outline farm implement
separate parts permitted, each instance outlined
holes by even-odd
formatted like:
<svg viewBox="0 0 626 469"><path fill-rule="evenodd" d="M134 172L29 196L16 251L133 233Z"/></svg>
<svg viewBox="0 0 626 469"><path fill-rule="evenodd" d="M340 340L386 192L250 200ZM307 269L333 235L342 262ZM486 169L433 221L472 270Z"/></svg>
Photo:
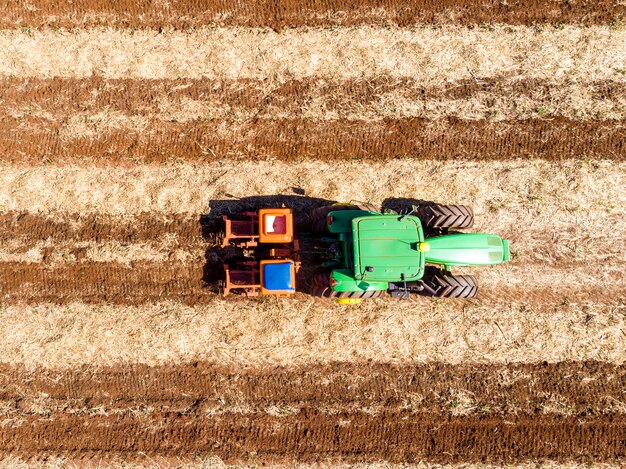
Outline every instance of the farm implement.
<svg viewBox="0 0 626 469"><path fill-rule="evenodd" d="M475 278L471 275L453 274L451 269L459 267L495 265L510 260L509 242L494 234L464 233L460 231L471 227L475 219L472 210L465 206L428 203L413 206L404 213L388 209L382 210L363 204L333 204L311 209L298 237L294 235L295 219L291 208L267 208L242 213L233 218L222 216L219 243L221 248L237 248L241 255L224 263L220 285L223 295L236 293L248 296L267 295L289 296L298 291L334 299L341 304L354 304L368 298L380 297L387 293L396 298L407 299L413 294L434 297L469 298L476 296L478 288Z"/></svg>

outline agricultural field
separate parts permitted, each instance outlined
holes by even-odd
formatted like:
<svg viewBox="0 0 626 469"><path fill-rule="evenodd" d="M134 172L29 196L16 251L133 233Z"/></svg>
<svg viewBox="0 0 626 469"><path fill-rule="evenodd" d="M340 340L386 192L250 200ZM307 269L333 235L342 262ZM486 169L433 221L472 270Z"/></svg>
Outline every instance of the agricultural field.
<svg viewBox="0 0 626 469"><path fill-rule="evenodd" d="M618 0L239 0L0 0L0 465L6 467L215 467L233 465L400 467L612 467L626 463L626 3ZM367 202L380 206L402 197L472 205L477 218L473 231L497 233L511 242L511 263L471 271L481 285L478 298L465 300L379 298L349 308L299 292L293 299L221 297L215 287L220 262L206 226L216 212L241 209L254 197L275 204L289 201L298 218L326 200Z"/></svg>

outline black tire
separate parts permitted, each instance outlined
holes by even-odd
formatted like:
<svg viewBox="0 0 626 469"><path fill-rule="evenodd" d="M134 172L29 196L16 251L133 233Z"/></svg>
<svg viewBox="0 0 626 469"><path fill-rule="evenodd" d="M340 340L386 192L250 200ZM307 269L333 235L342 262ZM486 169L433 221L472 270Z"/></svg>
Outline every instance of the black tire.
<svg viewBox="0 0 626 469"><path fill-rule="evenodd" d="M418 218L422 221L424 228L429 229L462 229L469 228L473 225L474 219L473 211L470 207L462 205L448 205L432 204L418 207L415 213Z"/></svg>
<svg viewBox="0 0 626 469"><path fill-rule="evenodd" d="M311 292L313 296L316 296L328 298L356 298L365 299L382 297L386 290L380 290L360 292L335 292L330 286L330 274L328 273L315 274L312 280L312 287Z"/></svg>
<svg viewBox="0 0 626 469"><path fill-rule="evenodd" d="M476 296L478 289L477 281L473 276L467 275L454 275L443 272L434 274L423 277L423 282L432 289L436 293L434 295L424 290L423 295L447 298L472 298Z"/></svg>
<svg viewBox="0 0 626 469"><path fill-rule="evenodd" d="M328 232L327 222L326 222L328 214L333 211L348 210L364 210L378 212L377 208L369 204L364 204L354 205L332 205L324 206L313 209L309 212L309 220L311 232L316 233L324 233Z"/></svg>

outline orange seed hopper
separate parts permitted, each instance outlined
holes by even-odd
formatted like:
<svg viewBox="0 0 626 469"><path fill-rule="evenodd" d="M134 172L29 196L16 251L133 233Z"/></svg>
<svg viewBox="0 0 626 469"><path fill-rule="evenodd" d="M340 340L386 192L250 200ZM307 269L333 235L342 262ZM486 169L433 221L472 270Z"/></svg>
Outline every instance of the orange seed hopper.
<svg viewBox="0 0 626 469"><path fill-rule="evenodd" d="M291 243L293 240L293 214L291 208L270 208L259 210L259 241L262 243Z"/></svg>

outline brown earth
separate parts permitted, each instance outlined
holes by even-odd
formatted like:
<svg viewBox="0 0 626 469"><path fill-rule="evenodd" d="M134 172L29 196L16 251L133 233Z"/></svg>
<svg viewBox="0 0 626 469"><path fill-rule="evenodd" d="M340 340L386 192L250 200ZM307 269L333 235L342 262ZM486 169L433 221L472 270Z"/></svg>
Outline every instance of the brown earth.
<svg viewBox="0 0 626 469"><path fill-rule="evenodd" d="M42 369L27 370L21 366L0 365L0 399L12 403L2 407L4 415L14 416L46 413L51 409L72 406L86 411L122 412L136 407L171 415L178 413L200 416L239 408L242 413L261 412L292 414L301 408L314 407L331 411L369 410L373 412L397 410L447 415L487 414L505 416L531 414L562 413L584 417L626 411L623 394L626 383L626 366L592 361L581 362L498 364L482 364L466 363L459 365L433 362L428 364L348 363L315 364L293 367L239 368L203 362L166 366L131 365L100 368L85 367L64 371Z"/></svg>
<svg viewBox="0 0 626 469"><path fill-rule="evenodd" d="M304 409L297 414L286 417L257 414L228 413L210 417L180 416L172 417L155 415L147 418L137 415L113 416L88 416L55 415L50 418L24 417L0 428L0 452L22 456L69 455L73 456L124 455L131 459L137 452L152 455L215 455L228 462L315 461L365 462L369 461L412 462L423 460L440 463L457 462L485 462L506 463L543 460L600 462L617 461L626 457L626 417L622 415L589 418L544 416L495 417L487 416L454 417L446 419L428 414L392 411L384 411L375 415L359 412L343 412L329 415L318 410Z"/></svg>
<svg viewBox="0 0 626 469"><path fill-rule="evenodd" d="M6 212L0 214L0 242L5 242L13 240L21 240L28 244L43 240L50 240L56 243L72 241L78 242L87 241L97 242L116 241L122 243L135 243L145 241L153 241L165 236L175 236L180 243L191 244L206 241L203 235L203 225L200 215L194 218L187 214L142 213L129 220L115 220L104 215L92 214L63 214L62 219L55 218L40 214L26 212Z"/></svg>
<svg viewBox="0 0 626 469"><path fill-rule="evenodd" d="M280 29L285 27L378 24L390 23L405 26L417 23L454 24L506 23L517 24L551 23L611 24L626 15L626 9L623 3L613 0L579 0L571 2L561 2L553 0L517 0L509 2L498 0L474 0L470 2L463 0L384 0L296 0L260 1L243 4L221 0L200 0L193 2L178 0L166 2L135 1L79 0L67 3L50 0L11 1L3 0L0 4L0 28L29 27L59 27L68 28L101 26L135 28L190 28L212 24L233 26L266 27Z"/></svg>
<svg viewBox="0 0 626 469"><path fill-rule="evenodd" d="M60 304L79 300L87 303L138 304L152 303L168 299L173 299L185 304L207 303L214 296L203 279L203 264L167 263L144 262L135 262L128 266L118 263L77 263L65 265L59 268L49 269L38 264L18 263L3 263L0 272L0 295L5 303L18 302L38 303L47 302Z"/></svg>
<svg viewBox="0 0 626 469"><path fill-rule="evenodd" d="M574 82L552 82L540 79L509 79L505 77L447 82L435 87L424 86L416 79L383 77L337 81L311 78L274 83L263 80L246 79L234 80L188 79L139 80L135 79L111 79L96 76L87 78L24 78L8 77L0 80L1 111L7 115L51 113L56 121L81 112L103 112L139 115L151 118L173 119L186 112L193 117L193 109L184 108L191 102L207 103L210 107L254 115L259 119L288 114L294 117L301 117L305 108L315 101L327 113L343 116L346 109L381 107L391 94L409 102L437 99L460 100L472 98L481 93L488 94L491 100L524 98L536 102L538 107L548 107L548 103L562 100L561 91L568 88L583 89L591 100L626 101L626 88L623 83L609 80L586 83Z"/></svg>
<svg viewBox="0 0 626 469"><path fill-rule="evenodd" d="M0 296L5 304L28 304L47 303L62 304L78 301L89 303L107 303L123 305L136 305L174 300L186 305L207 304L215 299L216 283L220 276L220 268L224 254L207 252L207 263L199 262L194 263L137 261L126 264L115 262L87 262L64 264L53 267L39 263L17 262L0 262ZM621 287L605 290L589 285L571 286L551 285L541 286L509 285L505 284L490 288L486 287L479 289L480 299L500 301L521 299L539 304L560 304L564 302L594 302L598 304L620 304L626 296L626 291ZM304 292L307 288L307 278L300 278L298 282Z"/></svg>
<svg viewBox="0 0 626 469"><path fill-rule="evenodd" d="M102 133L100 128L77 136L60 124L43 118L14 119L5 117L0 123L0 153L6 163L30 165L51 162L109 165L113 164L162 163L179 160L201 163L217 162L227 158L255 160L274 159L285 161L308 159L331 161L339 159L384 160L407 157L421 159L508 160L518 158L542 158L546 160L562 160L570 158L591 158L623 161L626 154L626 129L623 121L578 121L562 118L491 122L483 120L470 121L453 118L432 121L421 119L403 119L368 122L344 120L317 122L301 119L256 120L239 124L235 121L221 120L182 123L149 121L143 129L112 129Z"/></svg>

